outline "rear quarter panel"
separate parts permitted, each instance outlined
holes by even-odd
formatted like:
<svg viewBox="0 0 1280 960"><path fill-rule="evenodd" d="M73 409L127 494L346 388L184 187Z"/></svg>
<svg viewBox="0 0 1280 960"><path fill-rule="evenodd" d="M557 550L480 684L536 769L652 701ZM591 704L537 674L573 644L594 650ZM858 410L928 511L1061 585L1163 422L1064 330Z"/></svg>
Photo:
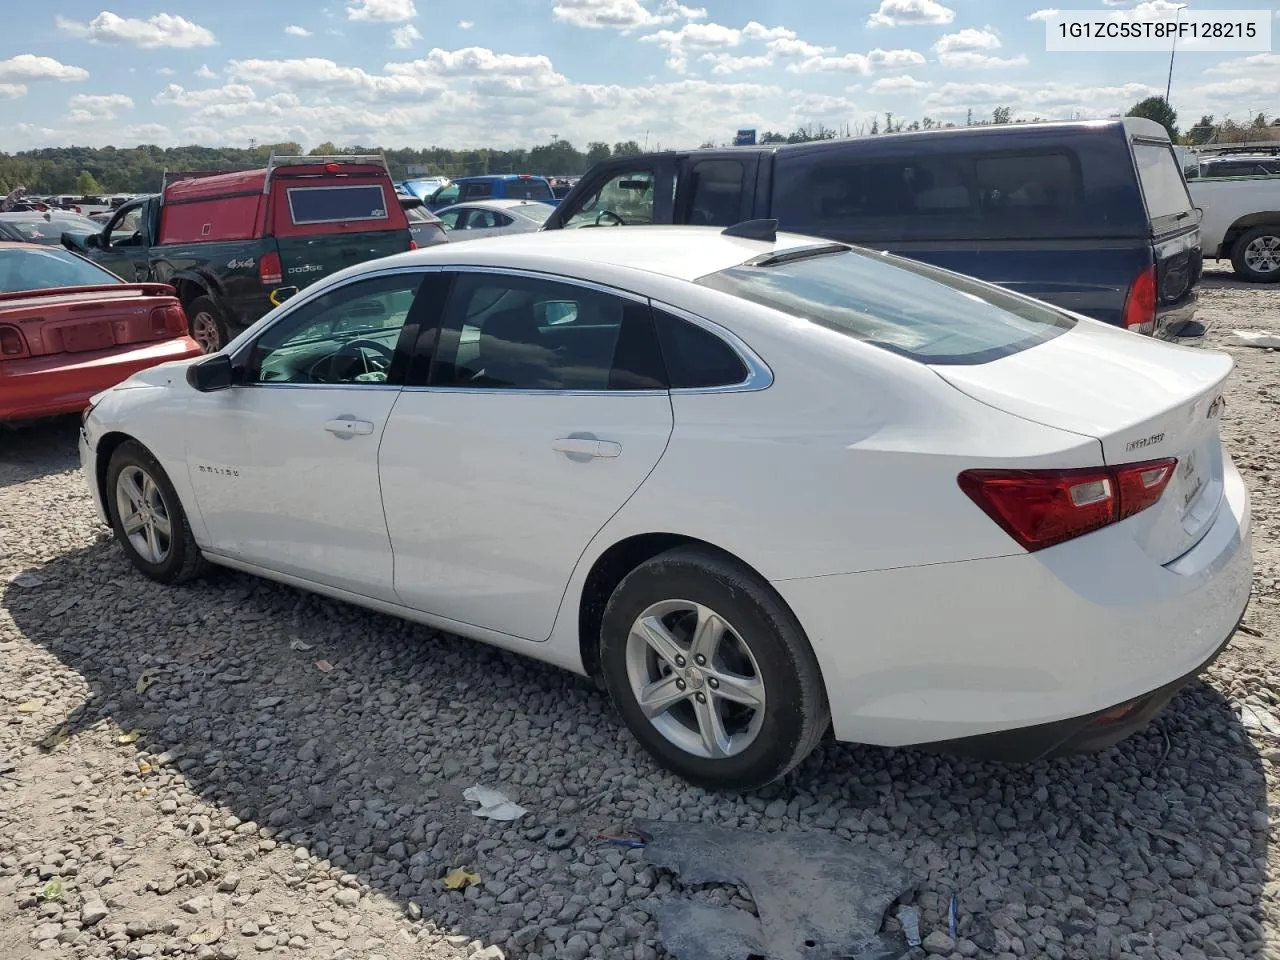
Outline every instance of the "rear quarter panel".
<svg viewBox="0 0 1280 960"><path fill-rule="evenodd" d="M236 329L248 326L271 308L268 298L269 291L263 287L259 274L259 264L262 257L276 249L274 239L259 239L165 245L152 248L152 269L156 280L170 284L184 278L199 281L224 309L228 323Z"/></svg>

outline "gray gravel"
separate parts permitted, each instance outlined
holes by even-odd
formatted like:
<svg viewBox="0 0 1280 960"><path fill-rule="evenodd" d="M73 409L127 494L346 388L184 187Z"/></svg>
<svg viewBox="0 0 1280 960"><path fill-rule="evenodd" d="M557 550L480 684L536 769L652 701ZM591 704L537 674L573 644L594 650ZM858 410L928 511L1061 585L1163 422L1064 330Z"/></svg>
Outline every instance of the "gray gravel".
<svg viewBox="0 0 1280 960"><path fill-rule="evenodd" d="M1280 739L1280 586L1276 532L1280 460L1277 355L1240 348L1225 427L1253 487L1258 524L1258 591L1245 628L1205 683L1189 688L1156 725L1103 755L1013 769L915 752L825 745L782 785L743 798L712 795L658 771L620 726L604 697L589 682L485 647L225 571L184 589L162 589L135 574L98 524L74 466L74 423L47 424L0 441L0 958L31 957L416 958L653 960L664 955L644 901L673 892L673 876L642 864L638 852L595 844L596 833L642 818L703 822L755 832L810 828L901 857L916 872L924 957L1280 957L1271 816ZM1226 343L1226 326L1280 327L1280 292L1215 281L1205 292L1210 344ZM498 787L530 812L513 824L477 819L461 792L475 783ZM448 892L441 877L458 866L480 875L480 884ZM697 897L745 906L746 891L712 886ZM945 912L953 890L958 900L959 930L949 935Z"/></svg>

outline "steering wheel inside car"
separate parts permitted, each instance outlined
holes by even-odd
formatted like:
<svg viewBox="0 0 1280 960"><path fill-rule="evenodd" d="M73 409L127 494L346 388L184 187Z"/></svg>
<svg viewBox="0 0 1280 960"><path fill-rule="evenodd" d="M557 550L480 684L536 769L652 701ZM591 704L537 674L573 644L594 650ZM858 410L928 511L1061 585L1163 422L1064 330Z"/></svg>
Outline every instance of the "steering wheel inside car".
<svg viewBox="0 0 1280 960"><path fill-rule="evenodd" d="M308 370L308 375L314 383L345 383L356 382L359 378L376 379L369 375L382 374L383 381L392 364L394 351L378 341L366 338L352 340L342 344L337 351L315 362Z"/></svg>
<svg viewBox="0 0 1280 960"><path fill-rule="evenodd" d="M596 226L600 226L603 218L608 217L614 221L614 225L622 226L627 225L625 220L619 215L611 210L605 209L598 214L595 221Z"/></svg>

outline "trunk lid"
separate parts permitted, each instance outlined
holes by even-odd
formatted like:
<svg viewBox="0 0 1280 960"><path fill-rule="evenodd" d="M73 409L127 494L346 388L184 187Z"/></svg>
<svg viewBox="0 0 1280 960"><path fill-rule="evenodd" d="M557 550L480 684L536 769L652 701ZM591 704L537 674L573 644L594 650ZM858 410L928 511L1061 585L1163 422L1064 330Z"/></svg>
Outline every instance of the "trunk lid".
<svg viewBox="0 0 1280 960"><path fill-rule="evenodd" d="M1174 457L1178 460L1174 478L1158 503L1126 522L1145 551L1161 564L1169 563L1196 544L1215 518L1223 493L1224 462L1219 433L1223 385L1234 364L1228 355L1156 341L1085 320L1067 333L1019 353L984 364L933 366L939 376L974 399L1021 418L1098 439L1104 464L1115 465Z"/></svg>
<svg viewBox="0 0 1280 960"><path fill-rule="evenodd" d="M0 322L16 327L22 334L29 356L45 356L63 353L85 353L110 349L114 347L166 339L182 334L174 325L185 326L180 305L169 286L148 284L113 284L96 287L62 288L0 295ZM177 315L153 317L153 312L167 308Z"/></svg>

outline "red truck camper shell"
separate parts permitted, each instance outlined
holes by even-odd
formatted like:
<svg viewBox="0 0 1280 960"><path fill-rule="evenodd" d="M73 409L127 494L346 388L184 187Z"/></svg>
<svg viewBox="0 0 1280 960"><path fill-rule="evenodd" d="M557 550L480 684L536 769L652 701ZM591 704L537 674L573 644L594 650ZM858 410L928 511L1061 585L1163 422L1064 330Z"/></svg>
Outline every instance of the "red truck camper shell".
<svg viewBox="0 0 1280 960"><path fill-rule="evenodd" d="M287 163L275 160L266 168L239 172L184 176L164 186L158 241L162 244L240 240L266 236L285 237L364 233L381 230L408 231L408 225L387 168L383 163L322 161L307 162L302 158L289 158Z"/></svg>

